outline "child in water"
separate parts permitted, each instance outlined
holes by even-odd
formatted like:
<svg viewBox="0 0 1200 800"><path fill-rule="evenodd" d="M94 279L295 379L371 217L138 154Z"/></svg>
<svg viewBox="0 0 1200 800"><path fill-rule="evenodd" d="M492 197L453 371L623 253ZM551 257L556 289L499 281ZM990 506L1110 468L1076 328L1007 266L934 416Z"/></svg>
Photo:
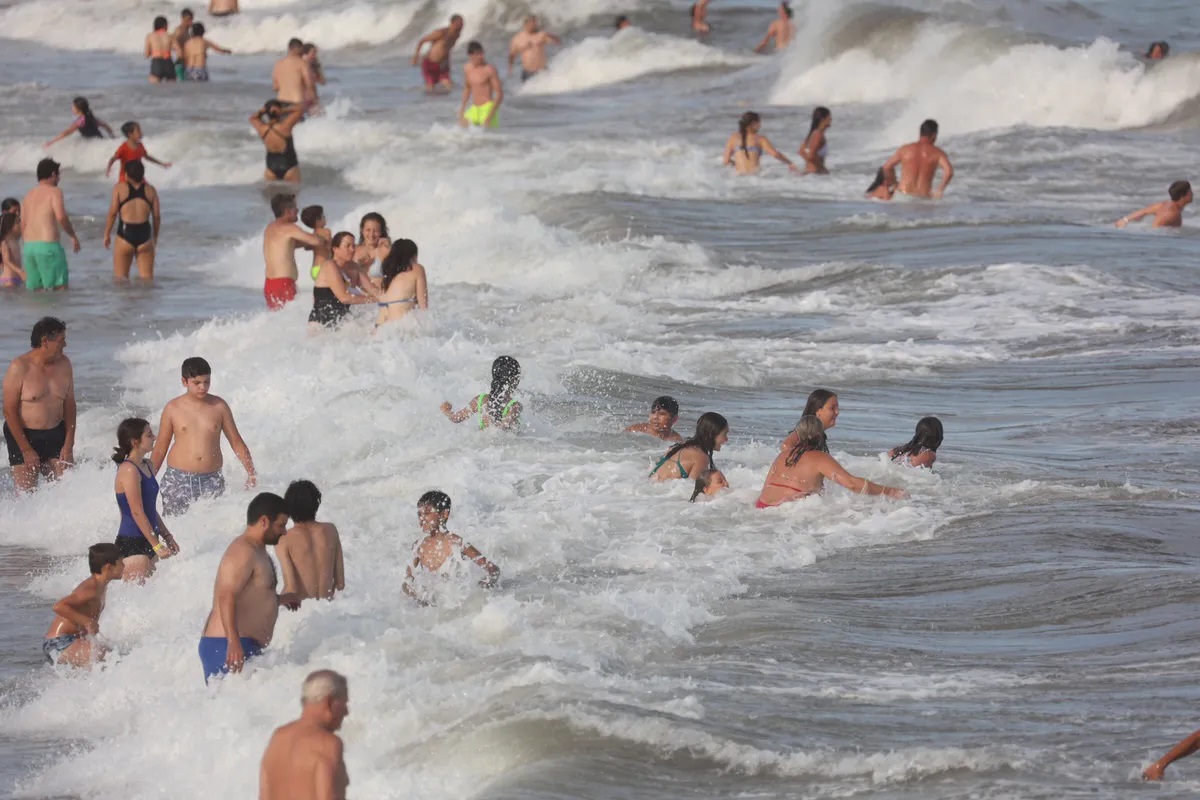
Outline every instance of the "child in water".
<svg viewBox="0 0 1200 800"><path fill-rule="evenodd" d="M921 419L916 426L914 437L906 444L896 447L889 451L888 455L891 460L900 462L908 466L932 468L937 456L937 451L943 440L943 426L938 418L930 416Z"/></svg>
<svg viewBox="0 0 1200 800"><path fill-rule="evenodd" d="M723 473L717 469L708 469L700 473L695 483L693 494L689 502L695 502L700 495L712 496L724 489L729 488L729 484Z"/></svg>
<svg viewBox="0 0 1200 800"><path fill-rule="evenodd" d="M486 575L478 584L484 588L493 588L499 579L500 568L486 558L473 546L446 529L451 507L450 497L441 491L428 491L420 498L417 505L419 523L425 536L414 545L413 560L406 570L406 577L402 591L423 606L433 605L432 587L428 586L428 576L446 579L461 576L467 562L473 562L485 571Z"/></svg>
<svg viewBox="0 0 1200 800"><path fill-rule="evenodd" d="M14 198L6 198L0 205L0 288L16 288L22 286L27 278L22 266L20 238L21 234L20 219L20 202Z"/></svg>
<svg viewBox="0 0 1200 800"><path fill-rule="evenodd" d="M451 403L447 401L441 405L441 411L454 423L460 423L475 413L479 414L479 429L494 425L506 430L512 430L518 427L522 408L520 403L512 399L512 395L519 386L520 376L520 366L516 359L509 356L500 356L493 362L491 387L488 393L481 394L475 398L465 407L457 412L453 411Z"/></svg>
<svg viewBox="0 0 1200 800"><path fill-rule="evenodd" d="M91 575L77 586L71 593L53 605L55 616L44 638L42 650L51 665L67 664L76 668L89 666L92 662L102 660L107 650L100 642L94 642L87 637L98 635L99 630L98 622L105 605L107 587L111 582L123 578L123 564L120 549L113 543L101 543L89 547L88 559Z"/></svg>
<svg viewBox="0 0 1200 800"><path fill-rule="evenodd" d="M171 167L171 163L160 161L149 155L142 143L142 131L138 122L130 121L122 125L121 130L126 139L118 148L106 166L106 177L110 175L112 165L120 160L119 182L125 182L125 165L131 161L138 160L147 161L166 168Z"/></svg>

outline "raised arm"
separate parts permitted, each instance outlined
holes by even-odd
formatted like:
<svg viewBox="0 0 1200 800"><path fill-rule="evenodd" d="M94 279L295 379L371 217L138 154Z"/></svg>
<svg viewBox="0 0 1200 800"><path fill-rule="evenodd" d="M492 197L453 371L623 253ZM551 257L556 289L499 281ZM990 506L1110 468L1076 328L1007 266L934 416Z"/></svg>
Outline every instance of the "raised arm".
<svg viewBox="0 0 1200 800"><path fill-rule="evenodd" d="M823 458L817 461L817 467L823 476L854 492L875 495L883 495L897 499L903 499L908 495L902 490L877 484L865 479L853 475L843 468L833 457L823 453Z"/></svg>
<svg viewBox="0 0 1200 800"><path fill-rule="evenodd" d="M1145 769L1142 777L1147 780L1156 781L1161 780L1166 767L1178 760L1191 755L1200 749L1200 729L1181 741L1159 760Z"/></svg>
<svg viewBox="0 0 1200 800"><path fill-rule="evenodd" d="M464 408L456 412L452 412L452 406L448 401L443 403L440 408L444 415L454 423L460 423L475 413L478 409L479 398L477 396Z"/></svg>
<svg viewBox="0 0 1200 800"><path fill-rule="evenodd" d="M223 402L223 421L222 430L235 454L243 466L247 474L246 489L254 488L257 484L256 473L251 454L238 429L234 420L232 412L228 404Z"/></svg>

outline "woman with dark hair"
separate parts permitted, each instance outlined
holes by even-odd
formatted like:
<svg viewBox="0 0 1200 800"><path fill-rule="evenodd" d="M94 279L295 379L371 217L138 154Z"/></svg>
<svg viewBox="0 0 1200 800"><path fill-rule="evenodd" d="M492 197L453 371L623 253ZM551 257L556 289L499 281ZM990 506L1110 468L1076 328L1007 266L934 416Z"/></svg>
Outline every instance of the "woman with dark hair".
<svg viewBox="0 0 1200 800"><path fill-rule="evenodd" d="M417 261L418 247L412 240L401 239L393 243L382 263L382 294L378 301L379 310L376 326L401 318L414 308L428 309L428 297L425 268Z"/></svg>
<svg viewBox="0 0 1200 800"><path fill-rule="evenodd" d="M516 359L509 356L499 356L492 364L492 380L489 392L480 394L461 410L454 412L450 402L444 402L439 409L456 425L477 412L479 415L479 426L481 430L488 426L497 426L506 430L513 430L519 425L522 408L520 403L512 399L513 394L519 385L521 373L520 366Z"/></svg>
<svg viewBox="0 0 1200 800"><path fill-rule="evenodd" d="M385 259L392 245L388 228L386 221L382 215L376 212L369 212L360 219L360 233L355 254L355 261L368 271L376 262Z"/></svg>
<svg viewBox="0 0 1200 800"><path fill-rule="evenodd" d="M717 494L724 489L729 488L729 484L725 476L719 469L708 469L700 473L695 482L693 494L689 502L695 502L698 497L702 495L708 496Z"/></svg>
<svg viewBox="0 0 1200 800"><path fill-rule="evenodd" d="M26 277L22 264L20 239L21 235L20 220L20 202L14 198L5 198L0 205L0 288L17 288L24 284Z"/></svg>
<svg viewBox="0 0 1200 800"><path fill-rule="evenodd" d="M703 471L717 469L712 457L728 439L729 427L727 420L720 414L713 412L706 412L698 419L694 436L672 446L652 469L649 477L657 481L688 478L692 476L699 477Z"/></svg>
<svg viewBox="0 0 1200 800"><path fill-rule="evenodd" d="M46 142L44 146L48 147L78 131L81 137L87 139L94 139L103 138L100 129L107 131L109 138L114 138L114 134L110 126L105 122L95 117L90 108L89 102L84 96L74 98L72 107L76 117L70 125L56 137Z"/></svg>
<svg viewBox="0 0 1200 800"><path fill-rule="evenodd" d="M831 456L821 449L824 439L824 426L816 416L806 415L799 421L787 441L792 444L777 456L771 466L755 508L767 508L822 492L824 481L827 477L851 491L900 499L908 496L903 490L877 484L849 473Z"/></svg>
<svg viewBox="0 0 1200 800"><path fill-rule="evenodd" d="M826 131L832 124L832 113L827 107L816 107L812 114L812 123L808 134L798 153L806 162L805 174L829 174L825 162L828 150Z"/></svg>
<svg viewBox="0 0 1200 800"><path fill-rule="evenodd" d="M917 424L914 437L906 444L893 448L888 454L891 460L900 462L908 466L932 468L937 456L937 451L943 440L943 425L937 417L929 416L921 419Z"/></svg>
<svg viewBox="0 0 1200 800"><path fill-rule="evenodd" d="M819 388L812 391L809 395L801 417L815 416L821 423L822 429L820 451L828 453L827 437L825 431L835 426L840 410L836 393L826 389ZM781 451L788 451L796 445L796 430L794 429L785 439L781 445Z"/></svg>
<svg viewBox="0 0 1200 800"><path fill-rule="evenodd" d="M308 108L303 103L289 106L276 99L268 101L248 119L262 141L266 150L264 180L268 182L280 182L297 183L301 182L300 168L293 137L294 128L303 118Z"/></svg>
<svg viewBox="0 0 1200 800"><path fill-rule="evenodd" d="M120 549L124 566L124 580L142 583L153 573L155 562L179 553L179 548L157 509L159 485L147 456L154 448L155 436L148 421L138 418L127 418L120 424L117 431L118 444L111 459L119 466L114 484L117 504L121 514L121 521L115 544Z"/></svg>
<svg viewBox="0 0 1200 800"><path fill-rule="evenodd" d="M343 231L335 235L332 240L333 257L320 259L314 282L312 310L308 318L311 325L319 324L327 328L337 327L349 313L351 305L374 302L374 296L351 294L348 289L348 282L341 265L352 263L354 248L354 239L351 233Z"/></svg>
<svg viewBox="0 0 1200 800"><path fill-rule="evenodd" d="M747 111L739 120L737 133L732 134L727 141L723 157L723 165L733 165L738 175L754 174L758 170L762 154L766 153L788 165L790 171L799 172L795 164L777 150L766 137L759 134L761 126L761 117L757 112Z"/></svg>

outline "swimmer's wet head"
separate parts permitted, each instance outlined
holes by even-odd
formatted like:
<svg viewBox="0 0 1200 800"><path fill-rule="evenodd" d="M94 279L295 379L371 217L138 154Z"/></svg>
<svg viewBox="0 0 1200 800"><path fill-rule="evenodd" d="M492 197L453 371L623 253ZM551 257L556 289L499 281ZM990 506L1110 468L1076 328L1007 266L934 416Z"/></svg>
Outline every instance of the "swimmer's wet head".
<svg viewBox="0 0 1200 800"><path fill-rule="evenodd" d="M272 99L265 102L258 114L259 119L264 122L278 122L285 114L285 107L283 103L276 99Z"/></svg>
<svg viewBox="0 0 1200 800"><path fill-rule="evenodd" d="M325 216L323 207L319 205L311 205L303 209L300 214L300 219L303 224L311 229L315 229L319 227L324 227L325 221Z"/></svg>
<svg viewBox="0 0 1200 800"><path fill-rule="evenodd" d="M798 421L788 439L793 443L785 462L788 467L794 466L805 452L815 451L820 452L825 449L825 427L816 415L805 415Z"/></svg>
<svg viewBox="0 0 1200 800"><path fill-rule="evenodd" d="M498 423L502 421L505 407L510 401L520 382L521 372L520 366L516 359L510 356L500 356L494 360L492 367L492 380L487 401L486 413L494 421Z"/></svg>
<svg viewBox="0 0 1200 800"><path fill-rule="evenodd" d="M446 493L436 490L432 490L423 494L418 501L417 506L419 524L425 534L431 535L445 530L451 510L451 499Z"/></svg>
<svg viewBox="0 0 1200 800"><path fill-rule="evenodd" d="M714 495L723 489L728 488L729 484L723 473L719 469L712 468L702 471L695 482L693 494L688 502L694 502L700 494L709 495Z"/></svg>
<svg viewBox="0 0 1200 800"><path fill-rule="evenodd" d="M757 133L761 125L761 117L757 112L747 111L742 116L739 121L739 132L741 136L742 146L743 153L747 151L747 135L751 132Z"/></svg>
<svg viewBox="0 0 1200 800"><path fill-rule="evenodd" d="M894 449L891 453L892 458L918 455L924 451L936 452L942 443L944 436L943 425L937 417L929 416L921 419L917 424L914 436L909 442Z"/></svg>
<svg viewBox="0 0 1200 800"><path fill-rule="evenodd" d="M822 106L817 106L812 113L811 124L809 134L810 135L823 126L827 128L832 126L832 114L829 108Z"/></svg>
<svg viewBox="0 0 1200 800"><path fill-rule="evenodd" d="M381 266L382 276L382 289L386 292L394 278L401 274L410 270L417 261L418 249L416 243L407 239L400 239L393 243L392 247L382 262Z"/></svg>
<svg viewBox="0 0 1200 800"><path fill-rule="evenodd" d="M289 194L279 194L272 197L271 206L273 212L276 219L282 219L290 215L294 218L290 220L295 221L297 209L295 195Z"/></svg>

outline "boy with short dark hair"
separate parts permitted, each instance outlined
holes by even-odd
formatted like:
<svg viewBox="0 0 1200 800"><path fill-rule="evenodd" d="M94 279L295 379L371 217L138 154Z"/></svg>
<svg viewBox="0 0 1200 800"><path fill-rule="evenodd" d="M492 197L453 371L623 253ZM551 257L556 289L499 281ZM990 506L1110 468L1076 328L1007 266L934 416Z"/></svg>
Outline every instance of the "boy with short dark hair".
<svg viewBox="0 0 1200 800"><path fill-rule="evenodd" d="M100 543L89 547L88 557L90 576L82 582L68 595L53 605L55 617L45 635L42 648L45 656L51 665L66 664L77 668L90 666L94 662L102 660L107 651L103 644L87 639L99 633L98 621L104 608L108 584L115 580L120 580L123 574L123 564L120 549L113 543Z"/></svg>
<svg viewBox="0 0 1200 800"><path fill-rule="evenodd" d="M119 146L106 166L106 178L110 175L113 164L119 161L120 165L118 184L126 181L125 166L133 160L149 161L165 168L171 167L171 163L160 161L149 155L142 143L143 136L139 123L132 121L128 121L121 126L121 131L127 140Z"/></svg>
<svg viewBox="0 0 1200 800"><path fill-rule="evenodd" d="M321 492L312 481L300 480L290 484L284 498L293 525L286 536L276 547L276 556L279 562L284 583L283 594L295 594L304 599L315 598L333 600L336 591L345 590L343 553L337 527L333 524L315 521L315 517L322 500Z"/></svg>
<svg viewBox="0 0 1200 800"><path fill-rule="evenodd" d="M626 428L625 432L648 434L665 441L679 442L683 440L682 436L674 430L673 426L678 421L679 409L677 401L669 396L662 396L654 400L650 412L648 422L635 424Z"/></svg>
<svg viewBox="0 0 1200 800"><path fill-rule="evenodd" d="M1115 227L1122 228L1132 221L1136 221L1150 215L1154 216L1152 227L1182 227L1182 215L1184 208L1192 202L1193 198L1192 188L1189 182L1185 180L1179 180L1172 183L1168 190L1169 200L1156 203L1122 218L1115 223Z"/></svg>
<svg viewBox="0 0 1200 800"><path fill-rule="evenodd" d="M402 591L424 606L434 605L435 599L426 579L431 576L439 578L450 578L464 566L465 561L474 562L486 572L486 577L479 581L480 587L493 588L499 579L500 569L473 546L445 528L450 514L451 501L448 495L440 491L428 491L420 498L417 505L419 523L425 536L414 545L414 559L407 568Z"/></svg>

